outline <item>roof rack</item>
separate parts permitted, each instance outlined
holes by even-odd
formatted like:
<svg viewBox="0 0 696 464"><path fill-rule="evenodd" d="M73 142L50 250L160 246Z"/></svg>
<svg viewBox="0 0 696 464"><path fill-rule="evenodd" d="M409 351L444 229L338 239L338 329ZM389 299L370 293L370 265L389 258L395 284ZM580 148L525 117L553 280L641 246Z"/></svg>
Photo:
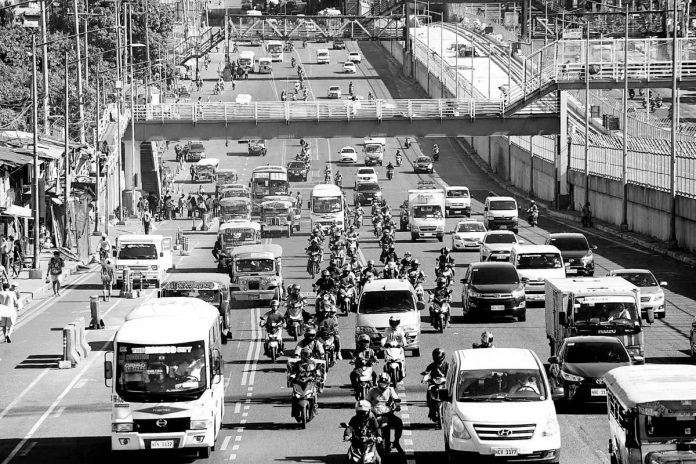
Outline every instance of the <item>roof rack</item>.
<svg viewBox="0 0 696 464"><path fill-rule="evenodd" d="M417 188L420 189L431 189L436 188L435 182L431 181L418 181L417 184Z"/></svg>

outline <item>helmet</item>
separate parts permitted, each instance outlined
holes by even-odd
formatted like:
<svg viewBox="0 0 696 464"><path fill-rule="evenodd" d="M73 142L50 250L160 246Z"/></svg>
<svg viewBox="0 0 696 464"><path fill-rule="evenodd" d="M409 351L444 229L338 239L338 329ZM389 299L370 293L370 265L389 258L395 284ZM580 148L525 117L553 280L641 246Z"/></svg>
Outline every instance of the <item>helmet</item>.
<svg viewBox="0 0 696 464"><path fill-rule="evenodd" d="M312 339L316 338L316 329L313 327L309 327L305 330L304 337L306 339Z"/></svg>
<svg viewBox="0 0 696 464"><path fill-rule="evenodd" d="M410 251L406 251L404 254L404 257L408 257L412 256L412 253Z"/></svg>
<svg viewBox="0 0 696 464"><path fill-rule="evenodd" d="M437 279L437 285L440 286L445 285L447 281L446 280L444 277L441 277Z"/></svg>
<svg viewBox="0 0 696 464"><path fill-rule="evenodd" d="M304 347L300 352L300 358L305 361L308 361L312 356L312 352L310 348L308 347Z"/></svg>
<svg viewBox="0 0 696 464"><path fill-rule="evenodd" d="M389 249L392 250L396 249L395 248L395 244L393 243L392 243L389 245Z"/></svg>
<svg viewBox="0 0 696 464"><path fill-rule="evenodd" d="M420 263L418 259L414 259L411 263L412 268L413 267L416 267L420 265Z"/></svg>
<svg viewBox="0 0 696 464"><path fill-rule="evenodd" d="M389 322L390 326L395 327L397 327L400 323L400 319L398 316L394 315L389 318Z"/></svg>
<svg viewBox="0 0 696 464"><path fill-rule="evenodd" d="M270 302L270 308L273 310L277 310L279 307L279 301L275 299L272 299Z"/></svg>
<svg viewBox="0 0 696 464"><path fill-rule="evenodd" d="M299 284L293 284L292 287L293 291L299 294L301 292L301 288Z"/></svg>
<svg viewBox="0 0 696 464"><path fill-rule="evenodd" d="M484 331L481 335L481 342L484 344L491 344L493 341L493 335L492 333L488 331Z"/></svg>
<svg viewBox="0 0 696 464"><path fill-rule="evenodd" d="M381 372L378 378L377 382L380 387L385 388L390 384L391 380L391 378L389 374L385 372Z"/></svg>
<svg viewBox="0 0 696 464"><path fill-rule="evenodd" d="M356 403L355 408L356 412L369 412L371 409L371 405L369 401L365 400L361 400Z"/></svg>
<svg viewBox="0 0 696 464"><path fill-rule="evenodd" d="M107 238L107 234L106 233L102 233L101 236L102 239L106 239Z"/></svg>
<svg viewBox="0 0 696 464"><path fill-rule="evenodd" d="M444 248L441 248L440 252L442 253L440 254L445 254L449 253L449 249L447 247L443 247Z"/></svg>
<svg viewBox="0 0 696 464"><path fill-rule="evenodd" d="M330 271L329 271L325 269L325 270L322 271L322 276L325 277L330 277Z"/></svg>
<svg viewBox="0 0 696 464"><path fill-rule="evenodd" d="M355 231L355 226L351 225L349 229L351 232Z"/></svg>
<svg viewBox="0 0 696 464"><path fill-rule="evenodd" d="M535 203L535 200L531 200L530 203L532 205L536 204Z"/></svg>
<svg viewBox="0 0 696 464"><path fill-rule="evenodd" d="M366 334L363 334L359 336L357 341L358 345L362 344L366 344L369 345L371 341L370 337Z"/></svg>
<svg viewBox="0 0 696 464"><path fill-rule="evenodd" d="M434 362L440 362L444 359L446 355L445 351L440 348L435 348L432 353L432 357Z"/></svg>
<svg viewBox="0 0 696 464"><path fill-rule="evenodd" d="M371 259L371 261L370 259L367 263L368 266L373 266L375 265L375 261Z"/></svg>

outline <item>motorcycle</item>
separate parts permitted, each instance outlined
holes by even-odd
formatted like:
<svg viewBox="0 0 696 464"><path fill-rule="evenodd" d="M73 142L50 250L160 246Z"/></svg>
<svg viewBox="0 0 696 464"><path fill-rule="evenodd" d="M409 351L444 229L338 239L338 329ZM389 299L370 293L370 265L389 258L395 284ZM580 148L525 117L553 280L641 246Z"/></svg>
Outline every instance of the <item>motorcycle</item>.
<svg viewBox="0 0 696 464"><path fill-rule="evenodd" d="M354 217L354 226L359 229L362 224L363 218L363 214L361 213L356 213Z"/></svg>
<svg viewBox="0 0 696 464"><path fill-rule="evenodd" d="M430 374L422 371L421 375L423 375L422 383L427 384L428 388L426 395L427 403L429 407L429 418L436 423L437 428L441 428L442 424L442 419L440 415L440 408L439 406L441 402L438 391L444 389L446 379L443 377L432 378Z"/></svg>
<svg viewBox="0 0 696 464"><path fill-rule="evenodd" d="M402 381L404 377L404 371L403 367L405 362L405 356L403 348L395 341L388 341L384 348L384 360L385 362L383 370L390 375L393 388L397 388L398 383Z"/></svg>
<svg viewBox="0 0 696 464"><path fill-rule="evenodd" d="M452 266L448 264L444 268L444 269L440 267L436 269L436 274L438 278L445 278L446 280L446 286L450 286L453 280L454 275L453 271Z"/></svg>
<svg viewBox="0 0 696 464"><path fill-rule="evenodd" d="M325 335L321 335L317 338L322 344L324 351L326 370L327 373L330 368L334 367L335 363L335 356L334 334L326 334Z"/></svg>
<svg viewBox="0 0 696 464"><path fill-rule="evenodd" d="M400 400L395 400L395 404L390 408L390 412L383 414L375 414L383 439L381 446L378 446L378 451L381 456L385 456L390 449L390 439L388 431L389 423L388 425L389 416L395 412L401 411Z"/></svg>
<svg viewBox="0 0 696 464"><path fill-rule="evenodd" d="M406 137L404 144L405 148L410 148L411 146L411 141L409 137Z"/></svg>
<svg viewBox="0 0 696 464"><path fill-rule="evenodd" d="M365 464L374 464L378 462L377 445L382 439L378 437L366 437L359 440L355 439L349 440L351 441L351 445L346 456L345 463ZM347 424L342 424L343 427L347 427ZM356 440L358 444L356 448Z"/></svg>
<svg viewBox="0 0 696 464"><path fill-rule="evenodd" d="M292 303L291 307L287 309L286 313L287 321L287 330L288 334L292 337L294 341L297 341L298 337L304 333L304 320L302 310L302 303L298 301ZM292 315L295 310L297 315Z"/></svg>
<svg viewBox="0 0 696 464"><path fill-rule="evenodd" d="M357 257L357 248L358 248L356 240L355 241L354 239L349 241L346 245L346 254L348 259L352 259L353 257Z"/></svg>
<svg viewBox="0 0 696 464"><path fill-rule="evenodd" d="M335 185L339 187L340 188L342 188L342 178L340 177L336 177L335 180Z"/></svg>
<svg viewBox="0 0 696 464"><path fill-rule="evenodd" d="M449 297L445 300L440 302L434 301L431 305L431 314L433 315L433 319L431 322L433 326L439 333L443 333L447 324L447 317L450 312L450 299Z"/></svg>
<svg viewBox="0 0 696 464"><path fill-rule="evenodd" d="M379 237L383 234L382 233L383 230L381 221L379 221L374 224L374 235L375 237Z"/></svg>
<svg viewBox="0 0 696 464"><path fill-rule="evenodd" d="M531 227L534 227L538 222L538 210L528 210L528 222Z"/></svg>
<svg viewBox="0 0 696 464"><path fill-rule="evenodd" d="M435 161L439 161L440 153L439 154L439 149L437 149L433 151L433 160Z"/></svg>
<svg viewBox="0 0 696 464"><path fill-rule="evenodd" d="M416 286L414 288L417 297L417 301L419 302L423 302L424 300L424 294L425 292L421 282L417 282Z"/></svg>
<svg viewBox="0 0 696 464"><path fill-rule="evenodd" d="M264 345L266 355L275 363L278 356L282 354L283 347L281 325L280 323L275 323L268 326L266 326L267 333Z"/></svg>
<svg viewBox="0 0 696 464"><path fill-rule="evenodd" d="M341 285L338 292L338 300L342 310L343 315L347 316L353 306L354 296L354 291L352 287L348 287Z"/></svg>
<svg viewBox="0 0 696 464"><path fill-rule="evenodd" d="M402 165L402 156L401 154L397 154L395 158L396 162L396 166L399 167Z"/></svg>
<svg viewBox="0 0 696 464"><path fill-rule="evenodd" d="M320 261L321 257L320 253L312 253L308 259L307 267L307 271L310 275L313 279L317 273L318 275L320 271Z"/></svg>
<svg viewBox="0 0 696 464"><path fill-rule="evenodd" d="M367 397L369 392L373 387L373 367L372 363L362 361L352 360L351 359L350 364L356 364L355 370L358 374L358 380L357 387L354 392L355 401L363 400Z"/></svg>
<svg viewBox="0 0 696 464"><path fill-rule="evenodd" d="M304 430L307 424L316 416L318 387L317 386L317 380L314 376L297 379L291 380L292 388L292 417L299 423Z"/></svg>
<svg viewBox="0 0 696 464"><path fill-rule="evenodd" d="M387 178L390 182L393 179L394 171L390 169L391 170L387 170Z"/></svg>

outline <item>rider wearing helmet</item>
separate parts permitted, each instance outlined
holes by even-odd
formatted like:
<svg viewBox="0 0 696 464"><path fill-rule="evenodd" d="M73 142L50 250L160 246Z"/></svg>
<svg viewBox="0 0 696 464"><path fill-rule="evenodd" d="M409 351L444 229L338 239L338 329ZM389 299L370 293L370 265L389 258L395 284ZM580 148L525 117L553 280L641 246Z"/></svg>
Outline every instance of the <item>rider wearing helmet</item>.
<svg viewBox="0 0 696 464"><path fill-rule="evenodd" d="M260 325L268 332L272 332L278 328L276 327L282 327L284 322L284 317L279 311L279 301L273 298L270 302L270 308L260 319ZM279 337L279 352L283 352L284 348L282 337ZM268 338L264 344L264 353L268 356Z"/></svg>
<svg viewBox="0 0 696 464"><path fill-rule="evenodd" d="M301 313L304 323L308 321L311 315L304 309L306 304L306 298L301 293L301 288L299 284L293 284L288 287L288 296L286 300L286 319L289 324L290 317L298 317Z"/></svg>
<svg viewBox="0 0 696 464"><path fill-rule="evenodd" d="M350 380L353 387L355 390L357 388L360 375L359 368L366 365L374 365L377 361L377 357L375 351L370 347L371 343L370 337L366 334L361 334L358 338L356 344L356 349L353 354L353 359L350 363L354 363L356 367L350 374ZM373 369L372 376L372 381L375 385L377 381L377 374Z"/></svg>
<svg viewBox="0 0 696 464"><path fill-rule="evenodd" d="M393 447L400 453L404 453L399 442L402 434L403 426L402 420L393 413L400 410L400 399L394 388L390 385L391 381L389 374L385 373L381 373L378 378L377 385L371 389L367 396L366 400L370 402L373 412L379 423L386 423L385 434L384 438L388 441L391 429L394 429L394 434ZM385 449L386 454L391 450Z"/></svg>
<svg viewBox="0 0 696 464"><path fill-rule="evenodd" d="M481 335L481 342L479 343L474 343L472 344L472 348L495 348L493 344L493 335L492 333L488 331L484 331Z"/></svg>
<svg viewBox="0 0 696 464"><path fill-rule="evenodd" d="M350 420L344 432L344 441L351 440L351 446L356 449L362 449L363 444L370 439L374 439L377 443L381 441L381 434L379 424L371 411L372 406L368 400L361 400L356 403L355 408L356 414ZM375 453L376 458L375 462L379 464L380 460L379 455Z"/></svg>
<svg viewBox="0 0 696 464"><path fill-rule="evenodd" d="M424 272L419 268L420 264L419 260L415 259L411 261L411 267L407 275L409 280L414 287L419 283L424 282L426 277Z"/></svg>
<svg viewBox="0 0 696 464"><path fill-rule="evenodd" d="M318 294L327 292L332 294L336 294L337 286L336 281L332 278L331 273L327 268L322 272L322 276L313 284L314 289Z"/></svg>
<svg viewBox="0 0 696 464"><path fill-rule="evenodd" d="M408 272L409 271L414 260L410 251L406 251L400 263L401 267L404 272Z"/></svg>
<svg viewBox="0 0 696 464"><path fill-rule="evenodd" d="M395 261L391 260L386 264L386 265L383 270L383 273L382 278L387 279L397 279L398 277L398 268Z"/></svg>
<svg viewBox="0 0 696 464"><path fill-rule="evenodd" d="M448 362L445 361L446 355L445 351L438 347L433 350L432 354L433 362L428 365L422 375L428 375L432 382L444 379L447 375L449 367ZM433 408L437 403L431 401L431 395L429 391L426 395L426 399L429 409L429 418L434 421L436 420L436 412Z"/></svg>
<svg viewBox="0 0 696 464"><path fill-rule="evenodd" d="M308 327L305 331L303 339L298 342L294 352L295 357L299 356L303 348L309 348L311 352L313 358L318 359L324 359L324 351L323 347L320 342L316 340L317 330L313 327Z"/></svg>
<svg viewBox="0 0 696 464"><path fill-rule="evenodd" d="M395 250L395 244L391 243L388 248L388 249L383 250L380 259L380 261L384 263L388 263L390 261L398 262L399 260L398 256Z"/></svg>
<svg viewBox="0 0 696 464"><path fill-rule="evenodd" d="M386 329L381 342L382 347L384 347L388 341L395 341L403 348L406 344L406 340L405 333L401 327L399 327L400 322L400 318L396 315L392 315L389 319L389 325Z"/></svg>
<svg viewBox="0 0 696 464"><path fill-rule="evenodd" d="M320 365L315 362L316 356L313 356L310 348L302 348L298 354L299 360L289 361L287 368L288 386L297 381L301 382L312 379L317 382L319 390L322 390L325 375ZM316 415L318 407L316 399L314 405L314 412ZM295 406L293 401L292 417L296 416Z"/></svg>
<svg viewBox="0 0 696 464"><path fill-rule="evenodd" d="M441 306L448 298L452 292L452 291L447 288L447 281L443 276L437 279L435 288L428 291L432 296L433 303L430 307L430 314L431 324L434 320L435 316L434 309L434 305ZM445 317L446 325L449 326L449 318L450 316L448 312Z"/></svg>
<svg viewBox="0 0 696 464"><path fill-rule="evenodd" d="M335 307L332 306L333 310L325 311L318 325L317 330L319 336L325 340L333 336L334 344L334 351L336 354L336 359L341 360L342 359L340 338L338 321L336 315Z"/></svg>

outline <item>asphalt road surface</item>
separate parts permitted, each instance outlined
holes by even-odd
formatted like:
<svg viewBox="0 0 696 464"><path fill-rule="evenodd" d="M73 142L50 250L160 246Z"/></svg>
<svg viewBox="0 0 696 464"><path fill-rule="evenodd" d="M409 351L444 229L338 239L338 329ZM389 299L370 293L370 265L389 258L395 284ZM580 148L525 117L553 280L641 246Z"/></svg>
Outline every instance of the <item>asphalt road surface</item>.
<svg viewBox="0 0 696 464"><path fill-rule="evenodd" d="M140 299L114 299L102 305L107 329L88 333L92 351L88 359L73 369L59 370L49 367L61 351L60 328L77 316L89 316L89 296L100 292L98 273L76 278L62 296L28 309L10 345L0 345L0 379L0 464L68 463L153 462L154 458L188 463L195 459L167 452L166 457L145 453L113 455L109 448L111 394L103 380L103 356L127 312L146 298L156 297L154 290L147 290ZM217 447L208 462L273 463L341 463L347 448L338 424L352 417L354 403L348 379L351 366L343 360L330 372L326 389L320 397L320 414L302 431L290 416L290 392L285 383L285 356L274 364L264 357L258 319L266 308L252 308L233 311L234 340L224 347L226 387L226 414ZM462 323L460 301L461 285L455 284L452 326L440 335L431 330L424 311L421 358L407 357L407 377L398 391L403 398L404 456L392 455L388 462L433 463L444 459L442 433L426 418L425 389L418 374L430 360L430 351L439 346L448 352L469 347L484 329L494 332L496 346L531 348L544 360L549 356L542 308L529 308L526 322ZM592 230L585 230L591 243L597 245L596 276L621 267L648 267L659 280L666 280L667 317L645 328L647 362L692 363L688 355L689 328L695 313L694 270ZM351 80L359 96L371 92L379 98L409 98L423 94L402 76L376 43L348 43L348 51L331 51L331 65L314 64L314 50L327 44L309 44L306 50L298 44L295 53L310 77L311 99L325 98L329 85L340 85L346 95ZM467 185L473 193L473 218L481 217L483 200L488 191L498 188L462 151L455 139L422 139L405 153L404 163L391 182L386 180L385 168L377 168L386 199L396 207L419 180L432 179L438 184ZM562 432L562 463L573 464L608 461L607 446L608 426L604 406L581 406L558 413ZM189 256L175 256L176 269L167 276L170 280L226 278L216 272L211 254L217 223L207 232L190 232L190 220L160 222L155 233L174 235L178 227L187 232L192 250ZM221 54L213 54L213 61L203 78L207 79L203 92L192 97L232 100L237 93L250 93L254 100L276 99L282 89L291 89L295 81L287 52L285 63L274 63L273 75L250 75L249 81L238 81L235 92L228 87L222 95L210 95ZM268 140L268 157L251 159L244 154L247 146L224 140L206 142L208 157L219 157L221 168L237 167L244 182L255 165L287 163L299 150L299 140ZM307 183L293 183L290 189L308 199L311 186L322 181L323 164L330 163L343 174L346 197L352 202L355 167L338 167L335 154L344 145L360 148L360 140L347 138L311 139L312 171ZM285 284L299 283L306 294L311 288L304 251L309 225L308 213L305 208L301 232L292 237L271 239L284 248L283 267ZM443 244L425 239L412 244L408 232L397 233L397 253L410 250L428 273L427 288L432 286L436 253ZM530 228L521 220L520 237L528 243L542 243L547 233L579 230L577 226L556 222L542 216L538 227ZM442 152L434 175L415 175L410 164L421 150L429 153L432 143L438 143ZM368 227L361 228L363 259L377 259L380 251ZM344 349L354 348L354 314L339 318ZM356 75L341 74L341 64L349 51L360 51L364 57ZM478 260L478 253L456 253L457 276L461 277L467 265ZM394 159L395 150L403 146L404 139L389 139L384 163ZM187 180L176 183L185 192L199 188ZM453 229L458 219L447 219L447 230ZM166 163L173 162L173 153L167 153ZM286 351L295 345L286 338ZM450 246L451 238L446 236L444 244Z"/></svg>

